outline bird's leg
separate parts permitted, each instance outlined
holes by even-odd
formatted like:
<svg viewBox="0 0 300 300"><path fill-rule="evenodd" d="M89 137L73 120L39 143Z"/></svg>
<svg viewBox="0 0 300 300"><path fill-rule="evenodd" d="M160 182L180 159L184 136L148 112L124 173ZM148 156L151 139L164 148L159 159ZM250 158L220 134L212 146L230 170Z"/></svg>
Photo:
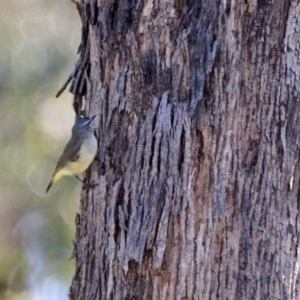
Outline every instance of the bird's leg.
<svg viewBox="0 0 300 300"><path fill-rule="evenodd" d="M75 176L79 181L83 183L83 185L87 187L92 188L98 185L100 184L92 182L88 184L84 182L81 178L76 175Z"/></svg>
<svg viewBox="0 0 300 300"><path fill-rule="evenodd" d="M81 178L76 175L75 176L80 182L84 183L84 182Z"/></svg>

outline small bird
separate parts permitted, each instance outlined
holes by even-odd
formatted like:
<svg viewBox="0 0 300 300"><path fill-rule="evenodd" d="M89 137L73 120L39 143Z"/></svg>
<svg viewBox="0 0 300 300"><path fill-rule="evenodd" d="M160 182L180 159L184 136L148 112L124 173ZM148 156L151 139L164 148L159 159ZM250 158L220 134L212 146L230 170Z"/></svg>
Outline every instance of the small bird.
<svg viewBox="0 0 300 300"><path fill-rule="evenodd" d="M97 141L95 136L92 131L91 124L95 117L94 115L92 118L84 117L83 118L77 117L74 125L72 129L72 134L71 138L65 147L61 156L58 162L55 170L51 180L46 190L46 194L53 184L66 175L68 176L73 175L80 180L80 179L76 174L80 173L86 170L90 165L94 159L96 155L97 151Z"/></svg>

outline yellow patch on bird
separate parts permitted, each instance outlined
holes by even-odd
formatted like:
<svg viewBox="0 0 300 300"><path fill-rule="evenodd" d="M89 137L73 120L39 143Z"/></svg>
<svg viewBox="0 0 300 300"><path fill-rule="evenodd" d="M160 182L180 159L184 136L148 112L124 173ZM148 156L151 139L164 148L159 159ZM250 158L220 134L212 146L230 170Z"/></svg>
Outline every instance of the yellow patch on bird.
<svg viewBox="0 0 300 300"><path fill-rule="evenodd" d="M86 133L84 138L81 147L76 156L78 158L75 160L66 160L66 162L58 166L58 170L54 174L51 181L48 186L46 192L50 189L52 185L64 176L75 175L84 171L88 168L94 159L97 151L97 140L92 132Z"/></svg>
<svg viewBox="0 0 300 300"><path fill-rule="evenodd" d="M92 162L96 154L97 150L97 143L95 138L94 137L92 138L87 140L82 146L78 154L78 159L75 161L71 161L67 162L65 166L56 173L53 177L55 182L64 176L73 175L80 173L86 170Z"/></svg>

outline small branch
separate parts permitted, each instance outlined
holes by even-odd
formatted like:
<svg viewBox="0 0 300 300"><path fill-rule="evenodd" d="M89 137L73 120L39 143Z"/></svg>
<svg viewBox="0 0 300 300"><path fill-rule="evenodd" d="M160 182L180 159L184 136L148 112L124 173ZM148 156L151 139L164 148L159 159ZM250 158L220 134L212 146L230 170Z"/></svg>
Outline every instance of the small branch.
<svg viewBox="0 0 300 300"><path fill-rule="evenodd" d="M70 82L73 77L73 73L71 74L70 74L68 78L59 91L57 92L56 97L57 98L61 95L66 88L67 86Z"/></svg>
<svg viewBox="0 0 300 300"><path fill-rule="evenodd" d="M69 76L68 78L59 91L57 92L56 97L57 99L60 96L72 79L73 78L75 77L78 71L79 67L79 63L77 61L75 68Z"/></svg>
<svg viewBox="0 0 300 300"><path fill-rule="evenodd" d="M79 2L78 2L75 0L71 0L71 2L73 2L76 6L76 8L80 16L80 17L82 21L82 13L81 8Z"/></svg>

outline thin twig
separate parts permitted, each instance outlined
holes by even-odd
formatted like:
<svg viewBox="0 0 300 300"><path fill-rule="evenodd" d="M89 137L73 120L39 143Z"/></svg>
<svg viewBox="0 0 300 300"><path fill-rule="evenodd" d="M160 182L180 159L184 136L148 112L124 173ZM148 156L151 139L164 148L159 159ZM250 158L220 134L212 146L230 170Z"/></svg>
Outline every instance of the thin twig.
<svg viewBox="0 0 300 300"><path fill-rule="evenodd" d="M56 98L57 98L61 95L68 85L72 79L73 78L73 74L70 74L67 80L58 92L57 91Z"/></svg>
<svg viewBox="0 0 300 300"><path fill-rule="evenodd" d="M71 2L72 2L76 5L76 9L77 9L81 19L82 21L82 15L81 8L79 2L78 2L75 0L71 0Z"/></svg>

